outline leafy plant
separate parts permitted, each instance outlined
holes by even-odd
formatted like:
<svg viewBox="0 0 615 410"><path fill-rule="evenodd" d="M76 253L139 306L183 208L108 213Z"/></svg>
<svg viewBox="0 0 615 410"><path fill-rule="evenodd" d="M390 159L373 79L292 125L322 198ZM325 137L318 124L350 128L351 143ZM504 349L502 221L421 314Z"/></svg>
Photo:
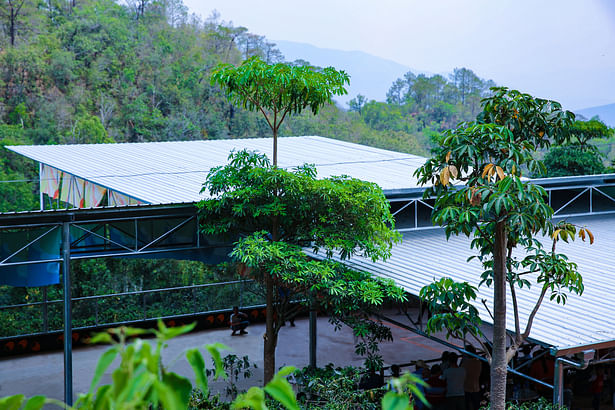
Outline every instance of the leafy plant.
<svg viewBox="0 0 615 410"><path fill-rule="evenodd" d="M234 398L239 394L237 393L244 393L238 389L237 384L240 378L249 379L253 373L253 369L257 368L256 364L250 361L247 355L241 358L233 354L228 354L222 360L222 364L225 372L228 376L227 380L228 384L225 389L226 396L230 398ZM207 376L213 376L216 372L212 369L207 369Z"/></svg>
<svg viewBox="0 0 615 410"><path fill-rule="evenodd" d="M352 274L331 264L315 261L309 262L302 251L302 246L310 246L315 252L323 251L325 259L338 252L342 260L358 253L375 259L386 259L390 254L392 244L401 237L394 229L394 222L387 200L379 187L374 184L345 176L317 179L315 167L304 165L294 170L281 169L271 164L265 155L243 151L231 153L228 165L211 169L203 188L213 197L198 203L201 230L208 235L246 236L237 242L232 255L241 265L245 274L259 281L265 289L269 323L266 327L264 354L265 381L273 375L278 332L283 321L293 318L289 306L279 292L270 292L272 288L289 290L294 293L303 295L306 301L326 294L324 307L334 307L336 302L341 302L340 315L349 319L362 316L363 312L352 313L352 307L380 305L387 296L399 300L404 299L404 292L389 282L372 279L365 273ZM344 299L345 290L350 297Z"/></svg>

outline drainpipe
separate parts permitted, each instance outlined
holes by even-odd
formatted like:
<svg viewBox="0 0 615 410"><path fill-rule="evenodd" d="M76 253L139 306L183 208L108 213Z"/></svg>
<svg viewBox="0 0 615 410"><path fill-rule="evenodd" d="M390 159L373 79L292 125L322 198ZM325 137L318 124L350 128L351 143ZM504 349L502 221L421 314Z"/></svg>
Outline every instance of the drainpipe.
<svg viewBox="0 0 615 410"><path fill-rule="evenodd" d="M563 357L559 357L555 359L554 374L553 403L557 405L563 405L564 382L563 371L565 367L573 367L582 370L588 367L595 354L595 350L583 351L583 358L581 362L576 362Z"/></svg>

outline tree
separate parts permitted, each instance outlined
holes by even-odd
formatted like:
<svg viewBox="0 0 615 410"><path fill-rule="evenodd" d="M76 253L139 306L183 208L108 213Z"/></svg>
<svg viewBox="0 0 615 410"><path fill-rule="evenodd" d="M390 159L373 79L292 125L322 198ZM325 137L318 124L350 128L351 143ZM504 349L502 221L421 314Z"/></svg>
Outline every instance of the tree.
<svg viewBox="0 0 615 410"><path fill-rule="evenodd" d="M348 103L350 111L354 111L359 113L360 116L362 109L362 108L365 104L367 102L367 98L364 96L360 94L358 94L355 98L351 99Z"/></svg>
<svg viewBox="0 0 615 410"><path fill-rule="evenodd" d="M212 198L198 203L201 231L208 235L230 234L249 236L235 245L234 255L250 269L250 275L264 284L266 292L267 314L266 333L264 343L264 364L265 382L271 379L275 370L275 352L278 332L285 313L283 305L287 289L309 297L309 292L315 292L318 300L330 300L334 296L354 295L357 303L378 304L388 296L403 298L403 293L390 284L363 276L355 277L326 263L311 263L304 259L298 246L309 246L315 251L323 250L327 257L338 251L343 260L358 252L374 259L383 259L389 257L392 245L400 236L394 230L388 202L377 185L347 177L334 177L317 180L314 167L305 165L293 171L281 169L271 164L265 156L242 151L230 155L230 162L227 166L211 169L202 191L208 191ZM346 300L340 307L339 316L351 322L353 318L348 309L350 301Z"/></svg>
<svg viewBox="0 0 615 410"><path fill-rule="evenodd" d="M404 101L404 97L407 91L407 84L401 79L396 79L393 83L386 95L386 103L394 105L402 105Z"/></svg>
<svg viewBox="0 0 615 410"><path fill-rule="evenodd" d="M602 161L601 154L596 150L590 150L584 149L577 145L569 145L556 146L552 147L545 156L544 161L546 169L546 175L549 177L554 177L580 175L595 175L605 173L606 169Z"/></svg>
<svg viewBox="0 0 615 410"><path fill-rule="evenodd" d="M559 240L569 241L577 234L582 238L588 237L593 241L592 233L584 227L578 228L566 221L555 224L550 220L554 212L545 201L545 190L521 178L523 168L535 173L545 167L531 156L537 149L549 145L549 139L560 141L574 117L572 113L563 111L557 102L534 98L517 91L494 87L492 96L483 100L483 110L475 122L461 124L457 129L448 131L440 136L433 157L416 172L421 184L433 184L426 189L425 196L436 196L432 221L445 227L447 236L462 234L473 237L471 247L476 249L484 270L481 276L480 285L494 286L492 353L486 349L491 366L491 409L504 409L507 371L507 364L518 348L529 336L534 318L545 297L565 304L567 291L582 294L583 283L574 263L568 261L565 255L556 253L556 245ZM447 328L449 335L466 338L467 334L481 343L478 312L470 303L475 299L475 288L467 284L457 284L446 278L422 289L421 294L438 313L430 319L428 326L431 331ZM518 311L516 289L531 285L527 275L535 275L535 284L542 289L523 330ZM506 330L506 286L510 288L515 324L511 344L507 349ZM541 235L548 235L552 243L551 248L543 248ZM456 180L465 185L453 187L450 180ZM513 248L522 250L513 255Z"/></svg>
<svg viewBox="0 0 615 410"><path fill-rule="evenodd" d="M349 76L343 71L338 71L331 67L317 70L309 66L297 66L279 63L271 65L264 62L258 56L245 60L238 68L228 64L220 64L212 74L211 81L224 89L231 102L248 110L261 112L273 133L273 166L277 168L277 139L280 127L287 116L300 113L308 107L315 115L323 105L330 103L333 95L343 95L347 93L345 85L349 84ZM268 275L265 279L266 285L266 302L267 306L265 347L264 351L265 381L270 380L275 369L275 334L273 320L274 283ZM281 233L279 227L279 215L273 214L269 227L273 241L279 241ZM274 186L273 194L277 197L277 190Z"/></svg>
<svg viewBox="0 0 615 410"><path fill-rule="evenodd" d="M22 13L23 8L26 3L26 0L4 0L1 9L0 7L0 12L6 20L6 30L10 40L10 44L12 47L15 46L15 41L17 36L18 28L20 24L19 18Z"/></svg>
<svg viewBox="0 0 615 410"><path fill-rule="evenodd" d="M244 61L238 68L228 64L221 64L213 71L211 79L213 84L217 84L225 90L229 99L234 103L248 110L261 112L273 133L273 165L277 167L277 138L280 127L287 116L300 113L308 107L315 116L323 105L330 103L333 95L344 95L348 93L344 87L349 83L349 76L343 71L338 71L331 67L316 71L312 66L299 66L279 63L275 64L267 64L258 57L253 57Z"/></svg>
<svg viewBox="0 0 615 410"><path fill-rule="evenodd" d="M588 121L574 121L568 128L564 138L564 144L552 147L545 156L544 161L547 171L547 175L551 177L575 175L591 175L600 174L606 172L606 168L602 161L603 154L598 149L595 145L591 144L589 140L600 138L608 138L613 135L613 129L609 128L597 118L593 118Z"/></svg>

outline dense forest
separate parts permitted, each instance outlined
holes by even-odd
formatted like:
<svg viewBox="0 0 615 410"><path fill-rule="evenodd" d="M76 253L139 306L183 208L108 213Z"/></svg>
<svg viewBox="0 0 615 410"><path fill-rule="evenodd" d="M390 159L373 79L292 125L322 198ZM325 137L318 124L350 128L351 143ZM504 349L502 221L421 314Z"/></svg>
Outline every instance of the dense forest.
<svg viewBox="0 0 615 410"><path fill-rule="evenodd" d="M219 62L238 64L245 58L257 55L270 64L286 60L275 45L264 37L226 22L215 12L205 20L190 13L181 0L7 0L0 2L0 146L12 144L69 144L268 137L271 131L260 115L230 104L222 92L210 83L210 73ZM309 113L288 118L281 130L281 135L317 135L422 155L429 153L434 135L463 121L474 119L480 109L480 100L488 94L493 81L481 79L468 68L458 68L447 78L441 75L425 76L409 72L392 84L386 102L368 101L361 95L354 96L347 107L328 105L315 117ZM226 274L188 262L116 260L75 263L76 280L72 295L82 296L184 285L231 278L232 274ZM0 147L0 212L38 209L38 170L33 163ZM41 289L5 289L0 291L0 305L41 300ZM32 311L1 311L0 318L10 333L18 332ZM602 138L602 144L609 144L612 132L595 122L589 133L582 123L578 125L581 135ZM599 151L584 139L583 150L594 170L603 170ZM574 145L561 149L554 160L558 167L564 159L575 161L577 157ZM113 320L129 320L134 311L122 316L122 309L134 304L118 301ZM51 287L48 299L59 298L59 288ZM574 163L562 172L577 170ZM301 59L290 64L307 64Z"/></svg>
<svg viewBox="0 0 615 410"><path fill-rule="evenodd" d="M264 37L224 22L216 12L204 20L190 13L180 0L131 0L127 4L109 0L13 0L2 3L0 13L0 135L2 144L56 144L184 140L270 136L269 129L260 116L229 104L221 91L209 83L211 69L221 62L236 63L256 54L267 62L282 62L285 58L276 47ZM429 77L408 73L393 84L385 102L366 101L360 94L346 107L328 106L319 116L304 115L291 118L285 125L281 135L305 135L314 134L412 153L428 154L431 135L475 116L479 102L494 82L481 80L469 69L456 69L448 80L439 74ZM24 182L36 178L36 171L30 162L17 158L3 150L0 190L0 211L36 209L36 185Z"/></svg>

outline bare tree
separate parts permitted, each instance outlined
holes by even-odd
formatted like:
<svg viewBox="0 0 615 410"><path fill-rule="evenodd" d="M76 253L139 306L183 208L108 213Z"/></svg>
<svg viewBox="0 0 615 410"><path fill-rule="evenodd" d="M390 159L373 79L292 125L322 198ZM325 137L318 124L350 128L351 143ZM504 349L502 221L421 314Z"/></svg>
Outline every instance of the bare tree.
<svg viewBox="0 0 615 410"><path fill-rule="evenodd" d="M2 7L0 10L3 18L7 20L6 23L6 27L7 33L10 39L10 45L14 47L18 27L20 14L22 10L26 0L3 0L2 3Z"/></svg>
<svg viewBox="0 0 615 410"><path fill-rule="evenodd" d="M105 94L101 93L98 98L97 104L99 111L99 117L103 126L103 127L107 128L109 122L113 115L116 106L115 102L112 98Z"/></svg>

